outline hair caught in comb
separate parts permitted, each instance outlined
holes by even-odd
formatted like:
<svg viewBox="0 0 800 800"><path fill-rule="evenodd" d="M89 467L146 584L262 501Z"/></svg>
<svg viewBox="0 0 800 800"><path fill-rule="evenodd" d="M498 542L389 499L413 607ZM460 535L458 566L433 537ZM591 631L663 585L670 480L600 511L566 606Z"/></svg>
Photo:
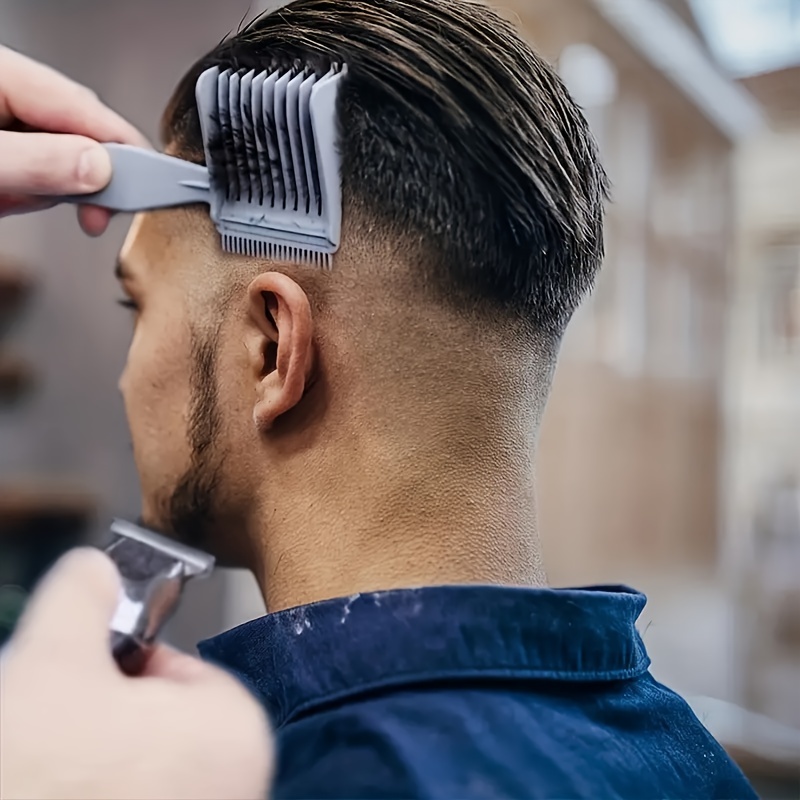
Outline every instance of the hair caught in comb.
<svg viewBox="0 0 800 800"><path fill-rule="evenodd" d="M317 264L316 253L332 254L338 246L341 220L341 178L336 138L338 134L336 97L338 82L347 70L336 65L320 78L314 71L292 67L266 71L209 68L197 80L196 91L212 198L211 215L222 235L222 247L246 254L284 254Z"/></svg>

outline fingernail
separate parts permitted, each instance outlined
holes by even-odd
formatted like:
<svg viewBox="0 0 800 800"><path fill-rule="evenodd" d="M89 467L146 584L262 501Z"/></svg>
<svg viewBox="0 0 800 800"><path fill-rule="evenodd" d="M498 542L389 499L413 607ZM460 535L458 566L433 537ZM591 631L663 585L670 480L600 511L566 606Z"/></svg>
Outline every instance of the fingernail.
<svg viewBox="0 0 800 800"><path fill-rule="evenodd" d="M88 149L81 154L78 163L78 180L82 191L97 191L106 186L111 177L111 163L110 158L106 150L99 145Z"/></svg>

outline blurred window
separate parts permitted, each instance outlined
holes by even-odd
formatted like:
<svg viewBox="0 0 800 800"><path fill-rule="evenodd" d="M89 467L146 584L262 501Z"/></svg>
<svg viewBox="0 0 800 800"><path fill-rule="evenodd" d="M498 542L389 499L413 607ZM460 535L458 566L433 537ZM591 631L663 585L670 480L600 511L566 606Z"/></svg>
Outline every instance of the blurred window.
<svg viewBox="0 0 800 800"><path fill-rule="evenodd" d="M763 282L760 312L760 342L762 355L767 358L791 356L800 358L800 245L792 246L772 246L766 253L762 270Z"/></svg>
<svg viewBox="0 0 800 800"><path fill-rule="evenodd" d="M558 61L559 72L576 102L585 109L607 106L613 102L617 93L617 75L616 70L610 59L592 45L584 43L573 43L564 48Z"/></svg>
<svg viewBox="0 0 800 800"><path fill-rule="evenodd" d="M780 69L800 63L800 0L693 0L692 5L709 43L718 59L732 72L739 76Z"/></svg>
<svg viewBox="0 0 800 800"><path fill-rule="evenodd" d="M558 70L562 79L573 97L583 110L602 153L606 150L608 134L609 110L616 98L618 89L617 71L610 59L592 45L584 43L573 43L564 48L558 60Z"/></svg>
<svg viewBox="0 0 800 800"><path fill-rule="evenodd" d="M582 108L598 143L602 159L612 181L614 201L609 208L606 223L606 257L595 291L576 321L575 350L587 357L607 363L623 374L633 376L642 372L646 345L646 227L653 169L652 126L647 102L641 96L621 94L616 66L608 56L589 43L573 43L564 48L558 60L559 73L576 101Z"/></svg>

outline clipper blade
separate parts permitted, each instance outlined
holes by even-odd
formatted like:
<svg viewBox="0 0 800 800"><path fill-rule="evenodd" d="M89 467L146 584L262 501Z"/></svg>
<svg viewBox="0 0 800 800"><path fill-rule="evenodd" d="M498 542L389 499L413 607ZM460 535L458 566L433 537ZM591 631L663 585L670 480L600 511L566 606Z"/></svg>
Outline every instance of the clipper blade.
<svg viewBox="0 0 800 800"><path fill-rule="evenodd" d="M136 673L141 669L149 649L165 623L176 609L187 580L209 576L214 566L214 558L207 553L167 539L154 532L124 520L114 520L111 526L113 538L105 550L117 567L121 581L121 595L111 624L112 654L125 672Z"/></svg>

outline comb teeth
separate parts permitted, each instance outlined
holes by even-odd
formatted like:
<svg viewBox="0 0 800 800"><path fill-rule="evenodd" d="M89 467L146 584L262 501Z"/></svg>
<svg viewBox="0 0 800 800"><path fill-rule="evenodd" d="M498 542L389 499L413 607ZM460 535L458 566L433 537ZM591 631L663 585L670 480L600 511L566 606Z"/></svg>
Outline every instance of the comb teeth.
<svg viewBox="0 0 800 800"><path fill-rule="evenodd" d="M272 260L300 263L307 263L325 269L330 269L332 265L332 254L309 249L305 247L252 238L233 234L222 234L222 246L226 251L252 257L264 258Z"/></svg>

